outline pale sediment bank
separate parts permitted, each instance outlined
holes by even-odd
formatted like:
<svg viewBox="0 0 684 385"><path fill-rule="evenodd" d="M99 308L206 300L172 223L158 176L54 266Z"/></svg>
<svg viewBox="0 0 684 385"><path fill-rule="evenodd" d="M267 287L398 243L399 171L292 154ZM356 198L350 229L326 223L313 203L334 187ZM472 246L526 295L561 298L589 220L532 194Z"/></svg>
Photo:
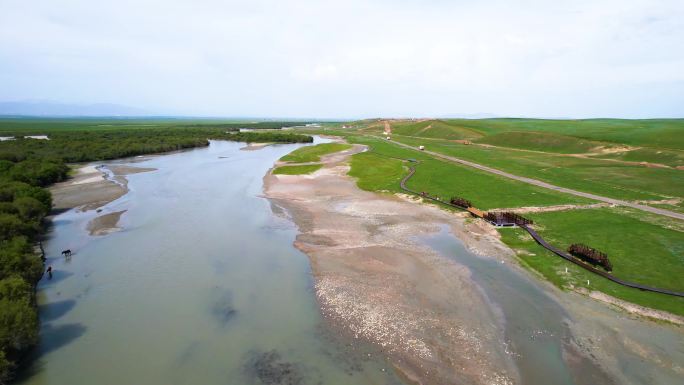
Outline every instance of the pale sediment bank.
<svg viewBox="0 0 684 385"><path fill-rule="evenodd" d="M248 143L247 145L239 149L242 151L253 151L262 149L268 146L274 144L272 143Z"/></svg>
<svg viewBox="0 0 684 385"><path fill-rule="evenodd" d="M128 210L123 210L99 216L93 219L88 223L87 228L90 235L100 236L104 235L120 230L120 228L118 225L121 215Z"/></svg>
<svg viewBox="0 0 684 385"><path fill-rule="evenodd" d="M556 297L572 317L568 324L573 332L574 338L572 344L608 372L616 384L681 384L681 380L684 376L684 353L681 342L684 338L684 329L679 325L652 321L642 315L625 311L630 304L614 299L622 304L615 303L617 307L607 306L610 297L602 293L589 293L590 298L584 294L573 292L558 293ZM609 298L595 298L596 295Z"/></svg>
<svg viewBox="0 0 684 385"><path fill-rule="evenodd" d="M68 180L49 187L53 198L53 210L58 211L72 209L77 209L81 211L87 211L99 208L125 195L128 191L126 175L151 171L155 169L134 167L125 165L117 165L113 164L99 167L95 164L88 164L78 168L74 176Z"/></svg>
<svg viewBox="0 0 684 385"><path fill-rule="evenodd" d="M60 211L72 209L83 211L96 210L119 198L128 193L128 182L126 175L156 170L152 168L144 168L114 164L99 166L92 164L88 164L77 169L74 176L68 180L51 186L50 190L53 198L53 211ZM120 230L118 224L121 216L126 210L99 215L92 219L87 225L87 229L90 235L98 236L105 235Z"/></svg>
<svg viewBox="0 0 684 385"><path fill-rule="evenodd" d="M545 363L523 362L507 346L505 314L491 303L467 267L448 259L416 240L419 236L438 232L446 224L470 251L487 259L501 261L529 279L531 274L518 266L513 251L500 241L495 229L479 221L466 221L462 215L449 213L432 205L418 205L412 197L382 195L361 191L347 174L349 168L346 161L350 154L364 150L363 146L355 145L353 149L323 158L324 168L309 175L293 176L268 174L264 179L264 192L271 202L287 213L300 229L294 244L310 257L316 293L322 312L333 325L352 335L379 345L399 371L411 380L421 384L504 384L523 383L521 365L527 365L528 372ZM683 337L678 326L657 324L606 306L584 296L560 291L547 282L537 282L556 305L567 312L562 328L573 331L563 338L562 357L578 384L611 383L608 377L621 384L676 383L683 373L684 354L677 343ZM512 325L523 329L527 325Z"/></svg>
<svg viewBox="0 0 684 385"><path fill-rule="evenodd" d="M654 309L642 306L616 298L599 291L589 291L585 289L575 289L575 291L591 298L609 305L612 305L622 310L635 316L648 318L659 321L665 321L680 326L684 326L684 317L667 312Z"/></svg>

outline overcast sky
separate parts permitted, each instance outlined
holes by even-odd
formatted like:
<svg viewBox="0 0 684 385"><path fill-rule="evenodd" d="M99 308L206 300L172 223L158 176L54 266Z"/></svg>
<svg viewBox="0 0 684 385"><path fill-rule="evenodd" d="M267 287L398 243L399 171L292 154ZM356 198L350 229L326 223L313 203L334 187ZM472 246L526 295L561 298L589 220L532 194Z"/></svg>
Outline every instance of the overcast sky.
<svg viewBox="0 0 684 385"><path fill-rule="evenodd" d="M684 0L364 0L111 0L0 0L0 101L42 99L74 104L113 103L142 108L156 114L229 116L353 118L362 117L425 117L485 113L510 116L562 117L684 117Z"/></svg>

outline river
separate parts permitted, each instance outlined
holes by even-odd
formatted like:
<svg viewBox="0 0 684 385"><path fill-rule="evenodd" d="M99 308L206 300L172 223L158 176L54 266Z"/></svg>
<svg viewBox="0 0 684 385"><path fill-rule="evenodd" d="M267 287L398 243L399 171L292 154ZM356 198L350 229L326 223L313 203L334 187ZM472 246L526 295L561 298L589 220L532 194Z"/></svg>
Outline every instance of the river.
<svg viewBox="0 0 684 385"><path fill-rule="evenodd" d="M158 170L128 176L130 193L104 207L102 214L127 210L121 219L124 230L104 236L89 236L85 225L97 214L71 210L56 217L45 246L49 264L54 268L54 277L39 284L39 303L42 326L41 341L32 365L21 374L20 385L134 384L399 384L392 368L371 349L357 341L349 341L331 332L322 321L312 288L312 278L307 257L292 246L297 230L290 222L273 214L268 201L261 197L263 176L276 160L302 144L270 146L256 151L239 151L243 143L215 141L208 147L150 158L132 165ZM74 253L70 259L59 257L61 250L69 247Z"/></svg>

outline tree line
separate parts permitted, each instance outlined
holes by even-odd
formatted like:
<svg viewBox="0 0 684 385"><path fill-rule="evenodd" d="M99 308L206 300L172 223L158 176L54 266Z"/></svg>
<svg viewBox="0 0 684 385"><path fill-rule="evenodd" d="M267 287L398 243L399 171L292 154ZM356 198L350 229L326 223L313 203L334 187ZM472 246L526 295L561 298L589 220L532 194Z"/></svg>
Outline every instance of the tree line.
<svg viewBox="0 0 684 385"><path fill-rule="evenodd" d="M252 142L271 142L284 143L313 142L311 136L274 131L241 132L236 128L217 125L199 125L167 128L132 129L93 131L55 131L49 133L49 140L25 139L22 132L12 133L17 139L0 142L0 384L5 384L10 378L20 357L38 342L39 325L36 301L36 286L44 271L44 259L33 249L37 239L45 232L46 216L51 212L52 200L47 186L66 179L70 170L66 163L104 160L197 147L208 146L210 139Z"/></svg>
<svg viewBox="0 0 684 385"><path fill-rule="evenodd" d="M70 163L112 159L198 147L207 146L210 139L214 139L249 142L270 142L287 143L310 142L314 139L307 135L274 131L244 132L213 128L164 128L134 129L114 131L63 131L51 133L48 140L26 139L17 134L16 139L0 142L0 159L15 162L31 158L36 159L59 160Z"/></svg>

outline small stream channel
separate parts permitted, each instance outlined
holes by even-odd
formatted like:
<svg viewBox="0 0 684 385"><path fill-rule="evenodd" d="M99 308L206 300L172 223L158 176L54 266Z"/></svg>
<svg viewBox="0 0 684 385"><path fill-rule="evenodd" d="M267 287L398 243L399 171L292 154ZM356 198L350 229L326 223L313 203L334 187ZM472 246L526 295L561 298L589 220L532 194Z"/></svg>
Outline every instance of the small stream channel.
<svg viewBox="0 0 684 385"><path fill-rule="evenodd" d="M515 269L494 258L478 256L467 250L459 239L453 236L445 224L439 233L418 238L420 241L434 250L468 268L471 272L473 278L491 305L499 310L504 319L504 331L508 352L515 362L523 384L555 384L559 385L584 384L608 384L612 383L596 365L573 352L570 344L572 336L567 324L568 315L560 305L546 294L540 284L531 280Z"/></svg>

